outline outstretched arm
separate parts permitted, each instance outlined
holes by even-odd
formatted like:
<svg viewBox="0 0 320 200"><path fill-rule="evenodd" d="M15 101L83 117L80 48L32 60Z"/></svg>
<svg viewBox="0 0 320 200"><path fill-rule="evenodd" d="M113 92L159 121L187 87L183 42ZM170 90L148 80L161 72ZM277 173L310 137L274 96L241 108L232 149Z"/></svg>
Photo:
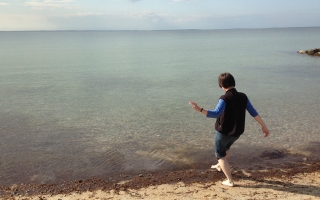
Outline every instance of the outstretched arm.
<svg viewBox="0 0 320 200"><path fill-rule="evenodd" d="M265 137L268 137L269 135L269 131L263 121L261 117L259 116L261 115L258 115L253 118L260 124L262 128L262 132L263 132Z"/></svg>
<svg viewBox="0 0 320 200"><path fill-rule="evenodd" d="M225 108L225 102L221 99L219 99L219 101L215 109L213 110L207 110L200 107L194 102L193 101L189 101L189 103L194 109L195 110L205 115L206 117L211 118L215 118L219 117L224 110Z"/></svg>

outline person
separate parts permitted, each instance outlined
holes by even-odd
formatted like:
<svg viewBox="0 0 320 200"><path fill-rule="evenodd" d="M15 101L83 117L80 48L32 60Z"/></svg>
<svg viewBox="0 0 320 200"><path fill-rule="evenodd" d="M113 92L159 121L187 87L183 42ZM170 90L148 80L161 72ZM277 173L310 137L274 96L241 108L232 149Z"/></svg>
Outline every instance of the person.
<svg viewBox="0 0 320 200"><path fill-rule="evenodd" d="M234 183L231 172L230 166L228 162L228 158L230 155L230 148L233 143L237 140L244 131L245 127L245 115L247 110L250 114L261 126L265 137L269 136L269 131L266 125L245 94L237 91L235 87L235 79L231 74L226 72L221 74L218 79L218 83L220 87L225 91L225 94L220 97L218 102L214 110L207 110L197 105L197 103L190 101L188 103L192 105L193 109L209 118L216 118L215 128L216 132L215 143L215 154L219 162L215 165L210 166L219 171L223 171L227 179L221 183L224 185L233 187Z"/></svg>

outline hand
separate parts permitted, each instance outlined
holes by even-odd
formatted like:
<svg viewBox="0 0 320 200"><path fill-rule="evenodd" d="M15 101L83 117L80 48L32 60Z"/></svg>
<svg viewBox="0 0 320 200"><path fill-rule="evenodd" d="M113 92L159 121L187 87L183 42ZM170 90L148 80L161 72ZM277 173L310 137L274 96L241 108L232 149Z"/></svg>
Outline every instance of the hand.
<svg viewBox="0 0 320 200"><path fill-rule="evenodd" d="M268 137L269 135L269 129L268 131L267 127L262 127L262 132L264 133L264 137Z"/></svg>
<svg viewBox="0 0 320 200"><path fill-rule="evenodd" d="M194 109L199 112L200 112L201 108L194 102L193 101L189 101L189 104L192 105L193 109Z"/></svg>
<svg viewBox="0 0 320 200"><path fill-rule="evenodd" d="M261 115L257 115L257 116L253 118L260 124L262 128L262 132L264 133L264 137L268 137L269 135L269 131L263 121L261 117L259 116Z"/></svg>

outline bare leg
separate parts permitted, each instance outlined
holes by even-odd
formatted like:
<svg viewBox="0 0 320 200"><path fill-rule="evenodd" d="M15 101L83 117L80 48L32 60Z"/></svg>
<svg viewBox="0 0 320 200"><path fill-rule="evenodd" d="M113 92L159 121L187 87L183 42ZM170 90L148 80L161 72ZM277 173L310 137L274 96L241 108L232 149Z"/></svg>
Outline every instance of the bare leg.
<svg viewBox="0 0 320 200"><path fill-rule="evenodd" d="M230 155L230 151L228 151L230 150L226 151L226 155L225 158L228 159Z"/></svg>
<svg viewBox="0 0 320 200"><path fill-rule="evenodd" d="M220 172L221 170L221 168L218 162L216 165L212 165L211 168L214 169L215 169ZM224 158L228 159L229 155L230 155L229 151L226 151L226 156Z"/></svg>
<svg viewBox="0 0 320 200"><path fill-rule="evenodd" d="M223 157L218 160L219 161L219 165L227 178L227 180L222 182L223 185L229 186L233 187L234 185L233 179L232 178L230 166L226 158L227 157Z"/></svg>

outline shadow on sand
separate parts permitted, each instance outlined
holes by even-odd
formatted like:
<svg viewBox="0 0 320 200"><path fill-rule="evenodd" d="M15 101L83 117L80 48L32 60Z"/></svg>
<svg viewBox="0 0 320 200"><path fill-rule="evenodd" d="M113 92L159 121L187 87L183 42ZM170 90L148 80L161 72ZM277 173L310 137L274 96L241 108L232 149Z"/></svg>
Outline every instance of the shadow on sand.
<svg viewBox="0 0 320 200"><path fill-rule="evenodd" d="M319 187L312 185L304 185L292 183L284 181L263 180L257 180L257 184L254 186L238 186L240 187L256 189L257 188L262 188L275 190L283 192L296 194L299 195L308 195L316 197L320 197L320 187Z"/></svg>

